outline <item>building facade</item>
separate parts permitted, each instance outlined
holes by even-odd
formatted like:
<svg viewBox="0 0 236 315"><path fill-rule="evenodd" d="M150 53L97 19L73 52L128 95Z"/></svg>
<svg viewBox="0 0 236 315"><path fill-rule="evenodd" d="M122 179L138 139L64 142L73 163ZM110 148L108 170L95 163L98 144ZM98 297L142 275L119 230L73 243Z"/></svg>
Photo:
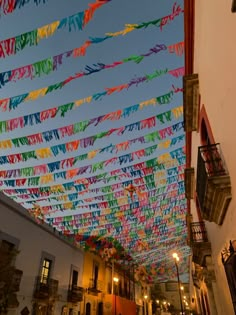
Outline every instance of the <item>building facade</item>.
<svg viewBox="0 0 236 315"><path fill-rule="evenodd" d="M234 32L236 25L236 17L233 11L235 1L229 0L223 2L219 0L199 0L195 1L185 1L186 73L184 80L184 107L186 139L187 166L185 174L186 195L190 211L187 217L189 232L189 243L192 248L192 290L190 296L191 306L197 314L210 315L236 314L235 240L236 236L235 224L236 224L235 200L236 180L235 145L236 141L234 135L235 114L234 93L235 87L234 70L236 70L236 44L234 40Z"/></svg>
<svg viewBox="0 0 236 315"><path fill-rule="evenodd" d="M70 291L73 285L79 288L82 284L83 264L83 252L76 248L51 228L45 225L39 225L18 205L1 194L0 205L0 268L1 285L0 290L0 305L3 311L7 309L9 314L33 314L37 315L52 314L61 314L66 315L79 314L83 296L74 303L70 295ZM13 276L8 276L8 279L4 278L7 262L15 271ZM9 290L9 284L11 288L13 282L15 287ZM8 269L6 274L10 275Z"/></svg>
<svg viewBox="0 0 236 315"><path fill-rule="evenodd" d="M127 313L131 315L139 314L151 315L150 287L145 287L135 281L133 266L128 268L102 258L95 252L84 252L76 247L54 229L47 225L39 222L27 214L25 210L4 195L0 195L0 314L6 311L8 315L28 314L41 315L51 315L55 314L68 315L123 315Z"/></svg>

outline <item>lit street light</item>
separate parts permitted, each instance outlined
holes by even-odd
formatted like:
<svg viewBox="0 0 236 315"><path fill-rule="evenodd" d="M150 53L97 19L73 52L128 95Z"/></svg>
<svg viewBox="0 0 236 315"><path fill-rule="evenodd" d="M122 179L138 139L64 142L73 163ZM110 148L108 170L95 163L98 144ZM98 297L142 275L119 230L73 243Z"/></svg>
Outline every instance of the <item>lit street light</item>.
<svg viewBox="0 0 236 315"><path fill-rule="evenodd" d="M181 314L184 315L183 311L183 307L181 293L180 281L179 276L179 271L178 266L179 258L177 253L173 253L173 255L172 255L174 259L176 268L177 274L178 285L179 295L181 310Z"/></svg>
<svg viewBox="0 0 236 315"><path fill-rule="evenodd" d="M146 301L148 297L147 295L144 295L144 315L147 315L147 308Z"/></svg>
<svg viewBox="0 0 236 315"><path fill-rule="evenodd" d="M115 284L118 284L119 280L117 277L113 277L113 280ZM115 304L114 302L115 306L115 315L116 315L116 289L115 292L114 296L115 300Z"/></svg>

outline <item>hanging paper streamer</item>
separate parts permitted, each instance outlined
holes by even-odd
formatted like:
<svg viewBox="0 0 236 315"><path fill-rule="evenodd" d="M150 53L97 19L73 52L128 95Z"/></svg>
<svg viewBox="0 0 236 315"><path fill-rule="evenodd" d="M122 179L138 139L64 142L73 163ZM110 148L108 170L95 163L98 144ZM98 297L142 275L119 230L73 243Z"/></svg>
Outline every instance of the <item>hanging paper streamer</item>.
<svg viewBox="0 0 236 315"><path fill-rule="evenodd" d="M107 172L91 177L83 178L79 178L73 182L65 183L64 184L73 188L75 183L79 184L77 191L82 191L87 189L89 184L95 184L103 182L105 183L110 182L114 180L120 180L128 177L130 178L138 176L147 176L148 167L150 167L152 172L157 169L158 170L163 169L163 164L167 161L166 163L170 162L173 160L177 161L178 165L181 165L185 163L185 156L183 153L184 148L180 148L173 151L161 155L157 158L145 161L139 164L136 164L109 172ZM24 178L13 180L6 180L0 183L3 189L3 182L5 186L17 187L26 185L29 186L40 186L40 177L33 177L31 178ZM172 183L177 180L179 181L184 180L174 175L172 179L166 179L160 180L157 178L158 183L164 185ZM61 173L60 176L54 176L57 174L51 175L42 178L46 181L41 184L46 184L48 181L54 179L52 178L67 180L72 177L63 177ZM80 176L85 174L89 167L82 167L80 172L75 175ZM82 180L82 187L80 185Z"/></svg>
<svg viewBox="0 0 236 315"><path fill-rule="evenodd" d="M98 126L102 122L110 120L112 121L130 117L131 115L144 107L157 104L162 105L169 104L173 97L173 93L172 91L166 94L140 103L126 108L122 110L118 110L114 112L111 112L99 117L93 118L89 120L79 122L72 125L64 126L56 129L45 131L41 133L30 135L23 137L4 140L0 142L0 149L8 149L14 147L21 147L25 145L29 146L39 144L45 142L49 142L53 140L57 140L62 139L67 136L78 134L85 131L90 125ZM174 134L170 130L169 135ZM68 145L71 146L69 144L74 142L69 142ZM77 149L77 145L75 149Z"/></svg>
<svg viewBox="0 0 236 315"><path fill-rule="evenodd" d="M42 39L46 39L54 35L55 31L62 29L66 29L70 32L72 31L83 30L84 28L89 22L93 17L96 10L105 4L112 0L97 0L93 3L89 4L89 8L84 11L75 14L58 21L53 22L31 31L23 34L19 34L18 36L0 41L0 58L4 58L8 56L14 55L23 50L29 46L37 46Z"/></svg>
<svg viewBox="0 0 236 315"><path fill-rule="evenodd" d="M12 164L25 161L32 159L42 159L51 157L56 156L61 153L65 154L68 152L77 151L79 147L84 148L91 146L93 146L96 141L105 137L109 137L115 134L118 135L123 135L126 131L131 132L135 130L139 130L148 129L155 127L157 119L162 123L165 123L164 118L168 121L172 121L172 118L177 119L183 114L183 107L181 106L165 113L155 116L146 119L135 123L99 133L95 135L85 138L78 140L76 140L63 144L56 145L52 147L42 148L27 152L14 154L6 156L0 156L0 165L7 164ZM163 133L158 133L152 136L159 138L158 139L163 138ZM169 132L173 134L172 129L167 127L168 128L163 131L167 133ZM182 124L174 127L178 128L182 128ZM94 151L93 155L97 155ZM72 135L73 133L69 134Z"/></svg>
<svg viewBox="0 0 236 315"><path fill-rule="evenodd" d="M124 215L121 211L126 211L130 208L132 210L136 209L140 209L141 205L138 201L134 203L130 204L125 200L126 203L119 205L118 200L113 200L115 201L101 202L95 204L85 205L79 205L79 201L77 202L70 202L62 204L56 204L48 206L41 206L37 205L43 215L49 215L58 211L75 210L82 209L88 211L98 210L99 212L103 210L103 209L111 211L109 215L102 216L100 213L99 220L104 221L104 217L105 218L109 217L114 223L117 219L117 224L120 217L120 215ZM160 201L157 203L159 196L152 197L149 202L142 206L144 210L146 206L148 210L158 209L162 212L163 218L165 215L167 221L170 219L167 213L168 212L163 209L168 201L168 208L174 207L180 211L175 211L175 215L182 215L182 206L186 206L186 201L184 193L179 198L174 200L170 198L165 201ZM94 223L98 221L97 214L92 221L89 217L89 220L84 219L83 224L77 220L73 219L73 226L77 225L84 226L93 226L93 222ZM136 217L136 223L142 224L142 220ZM34 207L27 210L35 211L35 204ZM99 226L102 227L102 221ZM124 216L123 223L125 220ZM153 208L153 204L155 205Z"/></svg>
<svg viewBox="0 0 236 315"><path fill-rule="evenodd" d="M65 117L66 114L70 111L76 109L79 105L80 107L80 101L75 101L70 103L61 105L57 107L52 108L39 112L15 118L5 121L0 121L0 133L9 132L14 130L18 128L22 128L26 127L30 125L31 126L42 123L43 122L49 119L52 119L57 117L57 115L60 115L60 117ZM158 98L154 98L152 99L147 101L147 104L152 103L152 104L159 103L160 105ZM141 102L141 107L145 107L145 102ZM166 101L160 98L160 102ZM112 93L107 92L107 95L110 95ZM168 95L165 97L168 98ZM115 117L113 117L114 121ZM88 125L88 122L84 122L87 123ZM98 117L101 118L103 117Z"/></svg>
<svg viewBox="0 0 236 315"><path fill-rule="evenodd" d="M51 186L50 191L48 187L21 189L10 190L8 189L3 191L13 199L18 200L20 203L20 199L25 200L31 198L32 203L36 201L37 202L44 201L43 197L51 200L62 201L75 201L79 198L81 204L85 203L83 202L80 192L70 193L64 195L62 194L69 191L62 187L59 191L59 184L56 191L55 186ZM128 185L132 182L130 180L98 188L90 188L87 190L91 195L91 193L98 194L103 194L102 196L92 197L94 198L84 196L84 201L87 202L92 202L93 200L108 201L123 195L123 185ZM157 189L155 182L151 183L153 184L149 194L151 196L162 195L164 200L167 196L175 198L178 191L177 196L185 193L184 181L180 181L163 186L159 185ZM145 183L146 180L144 176L142 183L140 185L140 178L133 179L133 181L137 186L140 192L146 192L148 187ZM180 173L183 173L185 165L179 165L178 168ZM168 174L171 169L172 168L166 169ZM62 195L58 197L58 192L60 192ZM18 192L21 195L13 195ZM117 191L117 189L122 189L122 191ZM104 195L105 192L108 195Z"/></svg>
<svg viewBox="0 0 236 315"><path fill-rule="evenodd" d="M52 191L59 192L69 191L74 188L76 192L87 191L89 185L101 182L109 182L113 180L128 178L134 178L138 176L146 176L150 173L147 172L153 172L154 166L157 170L161 170L164 168L171 168L176 166L185 164L185 156L183 152L184 150L183 148L179 148L169 153L166 153L154 159L148 160L144 162L132 165L133 166L124 167L115 171L108 172L98 175L91 177L79 179L73 182L65 182L67 183L52 186L34 189L27 191L28 190L16 189L20 193L30 193L42 191L43 192L54 192ZM27 178L23 179L8 181L7 185L14 187L15 183L18 187L26 184ZM34 179L34 177L30 182L30 186L39 185L39 178ZM14 191L6 190L5 192L10 195L14 194ZM158 184L166 185L165 179L162 183L162 181ZM87 168L81 170L87 171ZM111 192L106 190L102 192ZM83 171L81 175L85 174Z"/></svg>
<svg viewBox="0 0 236 315"><path fill-rule="evenodd" d="M154 73L145 75L146 76L131 79L128 83L113 87L104 89L105 91L98 93L96 93L91 96L78 100L74 102L50 109L48 111L44 111L44 117L48 115L56 114L62 111L61 115L65 114L69 110L71 110L85 103L91 103L92 101L96 101L101 100L104 96L108 96L116 92L120 92L124 90L129 88L134 85L137 87L140 83L148 82L163 75L168 74L177 77L177 72L181 77L184 73L184 67L176 69L170 70L166 69L162 70L156 70ZM16 109L21 103L29 101L33 101L48 94L54 90L58 88L58 84L51 86L20 95L5 99L0 100L0 108L2 108L2 111ZM4 126L0 126L0 131L4 130ZM40 113L34 114L39 118ZM49 112L53 110L53 113Z"/></svg>
<svg viewBox="0 0 236 315"><path fill-rule="evenodd" d="M105 153L106 154L112 154L128 150L133 144L138 143L142 144L147 143L154 142L158 140L162 140L169 136L174 134L173 130L178 130L177 129L177 125L173 125L161 130L150 133L143 136L114 145L109 145L100 149L97 149L84 154L69 158L57 161L51 163L39 165L33 167L29 167L17 169L5 170L0 171L0 178L10 178L26 176L33 176L37 174L42 174L51 173L56 170L69 168L84 160L90 160L94 158L99 154ZM161 142L156 145L160 149L165 149L175 145L184 141L185 137L184 134ZM183 123L178 123L178 128L180 131L183 127ZM73 147L74 150L77 151L77 147ZM166 130L173 131L167 133ZM51 149L51 155L53 155L53 151ZM21 157L23 162L23 155L22 157ZM121 164L122 162L121 158L120 160ZM160 136L162 133L162 137ZM115 162L115 160L112 161Z"/></svg>
<svg viewBox="0 0 236 315"><path fill-rule="evenodd" d="M13 199L17 198L23 201L22 205L27 204L32 204L36 202L38 203L42 202L47 201L52 204L56 202L70 202L77 201L81 204L89 203L97 201L102 201L123 200L126 196L124 189L120 190L114 190L113 185L109 186L109 189L111 186L112 191L111 193L87 197L85 195L81 200L82 196L78 193L70 194L64 194L60 196L52 196L48 193L44 195L42 194L28 195L30 194L23 194L18 196L14 196ZM162 195L163 199L174 198L178 198L178 196L184 194L184 191L181 187L177 189L173 186L174 187L169 187L167 193L162 189L154 187L156 186L155 180L151 182L148 178L148 176L144 176L142 184L138 178L134 181L139 183L134 185L136 186L138 193L138 198L139 202L145 202L149 198L154 197L152 196ZM160 171L155 172L155 176L162 177L166 176L171 177L179 174L184 173L184 169L185 165L180 165L177 167L171 168ZM147 182L151 183L154 188L147 191L146 181ZM121 186L127 187L132 184L128 181L119 184ZM90 194L94 191L89 187L89 192ZM119 201L118 202L119 206L120 205Z"/></svg>
<svg viewBox="0 0 236 315"><path fill-rule="evenodd" d="M0 12L2 12L6 15L11 13L15 11L16 9L20 9L24 7L24 6L30 2L30 0L1 0L0 3ZM38 6L40 3L44 4L49 0L33 0L32 2Z"/></svg>
<svg viewBox="0 0 236 315"><path fill-rule="evenodd" d="M47 75L57 70L59 66L63 64L64 57L70 57L74 55L71 51L65 53L59 58L56 56L52 57L39 61L35 63L11 70L0 73L0 88L11 82L15 82L19 80L28 78L33 79L37 77L42 77L43 75ZM84 70L74 75L67 78L61 82L54 84L58 86L58 90L62 88L67 84L76 79L96 73L106 69L111 69L121 65L125 63L133 61L138 64L143 61L143 59L152 55L168 49L171 54L175 51L177 55L181 56L181 51L183 54L183 41L172 45L168 47L163 44L157 44L148 51L147 53L139 55L132 55L119 61L116 61L111 64L105 64L100 62L96 63L94 62L92 66L87 65Z"/></svg>
<svg viewBox="0 0 236 315"><path fill-rule="evenodd" d="M104 170L104 168L110 165L114 165L117 163L121 164L129 162L133 162L137 157L138 159L149 156L154 153L157 149L166 148L170 147L171 141L165 141L165 146L161 143L141 150L107 160L91 165L80 167L82 168L71 169L67 171L62 171L58 173L46 173L47 165L43 165L42 169L41 176L37 177L30 177L26 180L30 183L36 181L42 184L47 184L50 182L56 181L58 178L71 179L85 173L93 173L99 170ZM29 176L35 175L39 173L40 169L39 167L31 167L31 168L27 168L15 170L11 170L5 171L9 175L14 175L18 178L26 173ZM6 183L13 183L11 178L11 180L6 180L0 181L1 186L4 184L9 185ZM20 182L24 182L27 183L23 178ZM34 174L30 175L30 169L32 169L32 173Z"/></svg>

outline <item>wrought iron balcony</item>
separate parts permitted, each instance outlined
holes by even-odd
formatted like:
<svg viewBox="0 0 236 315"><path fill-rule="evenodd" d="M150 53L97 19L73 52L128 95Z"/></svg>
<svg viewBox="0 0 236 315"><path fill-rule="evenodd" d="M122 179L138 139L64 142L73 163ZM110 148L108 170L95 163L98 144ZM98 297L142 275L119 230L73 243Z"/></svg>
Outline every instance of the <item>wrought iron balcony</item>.
<svg viewBox="0 0 236 315"><path fill-rule="evenodd" d="M102 281L93 279L90 279L88 289L89 291L95 293L95 294L104 291L104 285Z"/></svg>
<svg viewBox="0 0 236 315"><path fill-rule="evenodd" d="M198 148L197 180L197 186L196 188L201 211L204 219L211 222L214 222L220 225L222 224L229 205L231 198L232 200L230 178L224 161L221 153L219 144L214 144L212 145L202 146Z"/></svg>
<svg viewBox="0 0 236 315"><path fill-rule="evenodd" d="M71 285L68 291L68 301L74 303L80 302L83 301L83 297L84 289L81 287L75 285Z"/></svg>
<svg viewBox="0 0 236 315"><path fill-rule="evenodd" d="M58 280L53 279L49 278L45 278L44 277L43 282L41 277L36 277L36 283L34 295L35 298L41 299L56 298L58 290Z"/></svg>
<svg viewBox="0 0 236 315"><path fill-rule="evenodd" d="M206 256L211 256L211 245L207 237L207 233L204 222L193 222L189 225L191 226L190 233L191 233L190 238L191 245L193 253L193 262L199 265L204 267L205 266Z"/></svg>

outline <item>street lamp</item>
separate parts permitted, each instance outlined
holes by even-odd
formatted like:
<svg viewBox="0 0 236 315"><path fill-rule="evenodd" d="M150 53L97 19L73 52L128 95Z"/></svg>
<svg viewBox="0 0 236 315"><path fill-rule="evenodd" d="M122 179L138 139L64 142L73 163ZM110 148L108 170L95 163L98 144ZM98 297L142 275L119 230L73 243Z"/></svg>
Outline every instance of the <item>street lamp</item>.
<svg viewBox="0 0 236 315"><path fill-rule="evenodd" d="M119 280L119 278L115 277L113 277L113 280L115 284L118 284ZM114 307L115 305L115 315L116 315L116 289L115 287L115 292L114 297L115 301L114 305L115 303Z"/></svg>
<svg viewBox="0 0 236 315"><path fill-rule="evenodd" d="M179 258L177 253L173 253L173 255L172 255L174 259L177 273L178 286L179 294L180 303L181 309L181 313L182 315L184 314L183 311L183 307L181 293L180 281L179 276L179 271L178 266Z"/></svg>
<svg viewBox="0 0 236 315"><path fill-rule="evenodd" d="M146 301L148 297L147 295L144 295L144 315L147 315L147 308Z"/></svg>

